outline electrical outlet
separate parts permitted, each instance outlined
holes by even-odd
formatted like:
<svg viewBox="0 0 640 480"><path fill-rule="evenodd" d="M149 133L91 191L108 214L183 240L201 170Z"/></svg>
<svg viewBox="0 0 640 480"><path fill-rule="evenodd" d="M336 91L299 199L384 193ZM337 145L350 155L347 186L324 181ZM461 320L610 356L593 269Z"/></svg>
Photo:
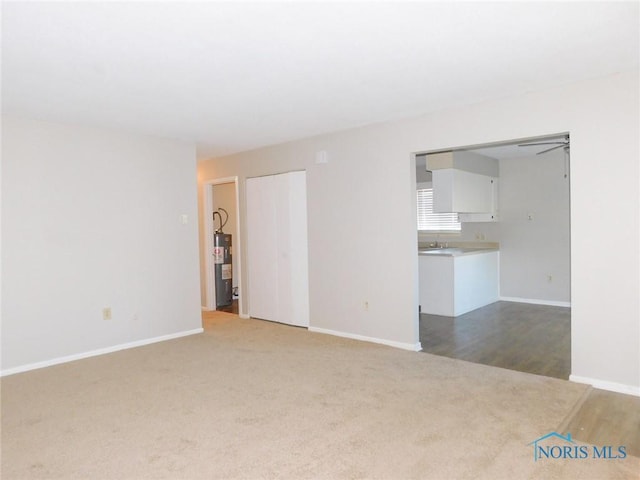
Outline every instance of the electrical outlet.
<svg viewBox="0 0 640 480"><path fill-rule="evenodd" d="M367 311L369 310L369 302L367 301L365 301L363 305L364 310Z"/></svg>
<svg viewBox="0 0 640 480"><path fill-rule="evenodd" d="M111 307L106 307L104 308L103 309L103 320L111 320L112 318L112 314Z"/></svg>
<svg viewBox="0 0 640 480"><path fill-rule="evenodd" d="M548 283L552 283L553 279L553 276L549 274L548 276L547 274L547 279Z"/></svg>

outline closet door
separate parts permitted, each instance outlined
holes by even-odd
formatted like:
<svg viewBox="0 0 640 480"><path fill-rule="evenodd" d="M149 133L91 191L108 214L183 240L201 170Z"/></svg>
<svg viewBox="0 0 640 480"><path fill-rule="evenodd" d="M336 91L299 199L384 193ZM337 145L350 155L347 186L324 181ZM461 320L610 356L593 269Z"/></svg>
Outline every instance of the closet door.
<svg viewBox="0 0 640 480"><path fill-rule="evenodd" d="M248 244L249 316L276 321L293 325L309 326L308 268L306 181L306 172L292 172L285 174L247 179L247 222Z"/></svg>
<svg viewBox="0 0 640 480"><path fill-rule="evenodd" d="M276 223L275 192L273 176L247 179L246 188L247 210L247 256L249 301L248 310L250 316L263 319L274 320L278 317L278 271L276 267L278 260L278 244Z"/></svg>
<svg viewBox="0 0 640 480"><path fill-rule="evenodd" d="M279 259L278 278L279 307L280 321L292 325L309 326L308 289L307 218L306 189L306 173L302 171L277 176L277 201Z"/></svg>

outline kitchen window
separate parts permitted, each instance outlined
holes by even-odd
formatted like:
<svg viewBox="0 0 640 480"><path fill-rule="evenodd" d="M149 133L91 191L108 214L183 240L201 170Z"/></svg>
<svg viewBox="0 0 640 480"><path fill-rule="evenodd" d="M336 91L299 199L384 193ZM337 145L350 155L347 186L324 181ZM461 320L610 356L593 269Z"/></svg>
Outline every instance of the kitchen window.
<svg viewBox="0 0 640 480"><path fill-rule="evenodd" d="M419 232L438 233L452 233L461 231L461 225L458 219L457 213L433 213L433 188L419 188L417 191L417 226Z"/></svg>

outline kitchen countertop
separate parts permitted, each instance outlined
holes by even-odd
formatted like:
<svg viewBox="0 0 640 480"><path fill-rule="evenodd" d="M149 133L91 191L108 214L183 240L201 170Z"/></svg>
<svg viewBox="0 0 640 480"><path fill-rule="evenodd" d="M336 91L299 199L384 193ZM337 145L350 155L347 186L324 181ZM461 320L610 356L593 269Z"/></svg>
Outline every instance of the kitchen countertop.
<svg viewBox="0 0 640 480"><path fill-rule="evenodd" d="M465 247L447 247L445 248L418 248L418 256L449 256L453 257L471 255L500 251L497 247L485 247L481 248Z"/></svg>

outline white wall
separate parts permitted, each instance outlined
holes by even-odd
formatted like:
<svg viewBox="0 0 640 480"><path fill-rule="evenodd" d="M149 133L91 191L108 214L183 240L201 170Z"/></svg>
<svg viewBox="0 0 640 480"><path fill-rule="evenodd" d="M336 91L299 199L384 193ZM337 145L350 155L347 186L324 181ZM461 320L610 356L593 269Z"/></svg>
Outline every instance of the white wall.
<svg viewBox="0 0 640 480"><path fill-rule="evenodd" d="M246 153L214 161L199 162L199 176L201 182L211 179L239 175L240 213L246 210L244 188L247 177L305 169L307 174L308 233L310 298L310 326L380 340L407 348L415 348L418 341L417 314L417 296L413 296L413 280L418 281L414 258L403 258L403 253L416 249L415 224L415 191L406 188L412 182L415 190L415 168L409 160L409 151L403 149L399 164L393 161L398 151L384 139L376 139L367 129L351 131ZM329 150L328 164L315 164L315 153L320 150ZM411 224L412 231L394 229L398 222L405 226ZM248 302L250 295L244 283L242 302ZM403 279L408 279L409 289L398 291ZM240 236L246 231L245 220L241 218ZM391 321L380 322L380 317Z"/></svg>
<svg viewBox="0 0 640 480"><path fill-rule="evenodd" d="M431 114L416 119L341 132L199 163L199 181L239 175L242 199L245 177L303 168L307 170L309 215L310 321L312 326L411 345L418 343L416 234L415 230L415 164L409 153L482 144L570 131L572 145L571 210L572 293L572 377L640 393L639 216L638 186L639 130L638 71ZM327 150L329 164L315 164L315 151ZM601 248L610 244L611 232L622 232L613 248ZM593 191L601 191L599 202L593 202ZM369 311L363 309L363 301L369 301ZM593 219L609 218L603 225Z"/></svg>
<svg viewBox="0 0 640 480"><path fill-rule="evenodd" d="M499 236L500 240L500 295L504 297L551 303L566 304L570 302L570 218L569 177L565 178L565 165L563 149L541 155L501 160L500 165L499 201L500 209Z"/></svg>
<svg viewBox="0 0 640 480"><path fill-rule="evenodd" d="M4 373L31 365L163 336L190 332L201 327L198 276L196 166L194 145L95 129L3 117L2 132L3 176L2 181L2 368ZM102 320L102 307L112 307L112 320ZM189 216L186 226L180 222L182 213Z"/></svg>

